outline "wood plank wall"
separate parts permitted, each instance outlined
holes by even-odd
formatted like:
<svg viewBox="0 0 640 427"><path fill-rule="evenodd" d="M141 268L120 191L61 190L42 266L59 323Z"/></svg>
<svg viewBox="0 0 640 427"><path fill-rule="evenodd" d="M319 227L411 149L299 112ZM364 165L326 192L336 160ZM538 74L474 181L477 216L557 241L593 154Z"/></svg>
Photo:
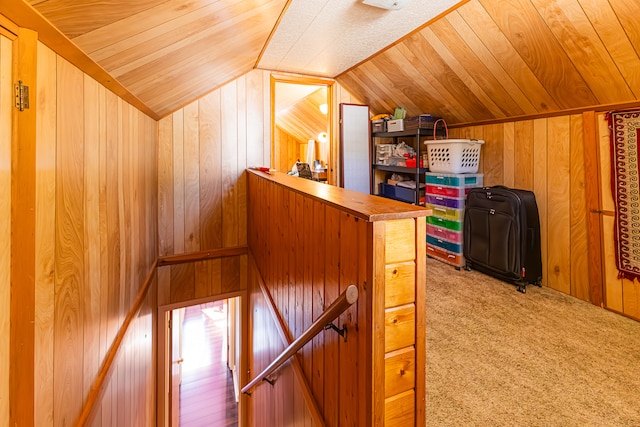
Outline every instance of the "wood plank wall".
<svg viewBox="0 0 640 427"><path fill-rule="evenodd" d="M159 206L159 256L187 253L204 250L246 245L246 179L244 171L250 165L268 164L270 144L269 74L257 70L231 82L159 121L158 184ZM241 278L241 271L246 271L246 257L229 257L188 264L175 265L159 269L160 305L178 302L246 289L246 278Z"/></svg>
<svg viewBox="0 0 640 427"><path fill-rule="evenodd" d="M160 300L164 303L159 305L186 303L213 296L219 296L229 297L247 289L247 271L248 259L246 255L232 256L168 266L158 267L158 275L160 283Z"/></svg>
<svg viewBox="0 0 640 427"><path fill-rule="evenodd" d="M13 98L12 93L12 41L0 33L0 424L9 425L9 403L10 339L10 281L11 259L11 163L12 151L11 138Z"/></svg>
<svg viewBox="0 0 640 427"><path fill-rule="evenodd" d="M37 380L35 395L35 426L68 425L76 422L105 357L114 340L157 256L157 176L156 155L157 123L119 98L44 45L38 43L36 191L36 265L35 376ZM155 339L155 280L142 308L131 324L104 393L92 418L91 425L150 425L155 423L154 343Z"/></svg>
<svg viewBox="0 0 640 427"><path fill-rule="evenodd" d="M246 245L246 175L244 171L247 167L270 164L271 136L271 112L270 71L254 70L228 83L159 121L158 176L158 228L160 256ZM159 305L216 295L217 290L229 288L230 284L241 281L239 276L241 257L235 257L229 263L218 259L191 265L178 265L159 269ZM334 83L332 98L336 104L335 111L339 102L354 102L348 93ZM212 287L203 283L201 278L212 273ZM335 156L338 144L334 144Z"/></svg>
<svg viewBox="0 0 640 427"><path fill-rule="evenodd" d="M302 391L292 368L290 359L275 375L276 381L273 388L265 383L255 387L249 399L249 408L248 425L252 426L263 425L276 426L297 425L314 426L311 416L302 399ZM249 305L252 309L249 319L249 344L246 350L252 357L250 368L250 379L279 356L285 346L274 325L274 320L270 313L268 304L262 292L254 275L254 271L250 270L249 279ZM269 399L271 394L279 397L274 400ZM283 396L290 396L286 400Z"/></svg>
<svg viewBox="0 0 640 427"><path fill-rule="evenodd" d="M585 180L583 141L583 115L565 115L554 117L451 129L448 137L485 139L485 143L481 149L479 172L484 174L484 185L503 185L531 190L535 193L540 217L543 269L543 284L557 290L584 300L589 300L589 287L587 261L587 243Z"/></svg>
<svg viewBox="0 0 640 427"><path fill-rule="evenodd" d="M301 141L285 131L281 127L276 127L274 134L275 145L277 152L275 153L274 160L275 164L273 167L280 172L286 172L290 170L295 162L299 160L305 162L306 162L306 153L308 142L306 141ZM302 148L304 145L304 151Z"/></svg>

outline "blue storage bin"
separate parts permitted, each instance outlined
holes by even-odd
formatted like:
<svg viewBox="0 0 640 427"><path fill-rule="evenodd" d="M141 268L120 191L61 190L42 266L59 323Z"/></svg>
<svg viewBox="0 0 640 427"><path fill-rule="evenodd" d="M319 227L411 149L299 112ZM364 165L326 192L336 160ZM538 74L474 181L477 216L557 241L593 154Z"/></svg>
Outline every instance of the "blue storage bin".
<svg viewBox="0 0 640 427"><path fill-rule="evenodd" d="M415 203L415 190L409 188L387 184L385 183L380 183L380 190L379 194L384 196L390 198L411 203ZM420 190L422 195L424 190Z"/></svg>

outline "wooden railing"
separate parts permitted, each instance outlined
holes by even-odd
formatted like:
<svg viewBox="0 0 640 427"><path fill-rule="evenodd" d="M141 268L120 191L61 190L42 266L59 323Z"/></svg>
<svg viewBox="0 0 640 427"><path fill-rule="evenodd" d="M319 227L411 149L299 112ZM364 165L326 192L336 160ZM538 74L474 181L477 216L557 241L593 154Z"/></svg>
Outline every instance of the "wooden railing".
<svg viewBox="0 0 640 427"><path fill-rule="evenodd" d="M244 393L250 394L249 391L259 383L264 380L268 381L269 376L281 366L300 349L321 331L329 327L336 328L331 322L340 315L358 299L358 288L354 285L350 285L323 313L315 322L285 349L283 350L281 354L258 375L240 390ZM346 341L346 328L341 331Z"/></svg>
<svg viewBox="0 0 640 427"><path fill-rule="evenodd" d="M209 260L218 258L242 255L247 255L247 246L237 246L235 247L228 247L195 252L186 253L174 255L168 255L159 257L157 261L157 267L187 263Z"/></svg>
<svg viewBox="0 0 640 427"><path fill-rule="evenodd" d="M90 417L98 406L96 404L104 392L107 384L108 378L112 371L116 357L121 349L122 344L132 322L137 315L156 276L157 261L155 261L152 266L145 280L140 289L131 309L127 314L112 344L92 385L89 393L82 407L81 413L76 423L76 427L82 427L89 425Z"/></svg>

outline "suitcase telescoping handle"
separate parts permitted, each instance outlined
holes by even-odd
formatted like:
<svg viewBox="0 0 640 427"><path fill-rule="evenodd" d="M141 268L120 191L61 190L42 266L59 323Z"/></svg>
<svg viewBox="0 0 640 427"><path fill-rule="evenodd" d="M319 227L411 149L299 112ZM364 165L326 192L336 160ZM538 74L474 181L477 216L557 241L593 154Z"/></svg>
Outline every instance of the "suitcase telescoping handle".
<svg viewBox="0 0 640 427"><path fill-rule="evenodd" d="M493 194L492 189L499 189L510 190L510 188L506 186L502 185L496 185L494 186L489 187L485 187L482 189L486 192L485 193L487 199L493 200L501 202L507 201L508 199L503 196Z"/></svg>

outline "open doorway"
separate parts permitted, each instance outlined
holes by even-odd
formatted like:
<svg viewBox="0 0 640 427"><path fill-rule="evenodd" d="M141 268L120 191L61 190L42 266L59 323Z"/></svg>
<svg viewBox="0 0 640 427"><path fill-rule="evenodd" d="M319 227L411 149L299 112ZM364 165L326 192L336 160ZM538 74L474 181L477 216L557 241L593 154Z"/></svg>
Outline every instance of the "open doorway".
<svg viewBox="0 0 640 427"><path fill-rule="evenodd" d="M325 79L302 77L287 75L271 75L272 122L272 148L271 167L281 172L289 172L297 161L308 163L313 173L314 178L331 184L335 182L335 174L337 167L333 141L331 95L332 81Z"/></svg>
<svg viewBox="0 0 640 427"><path fill-rule="evenodd" d="M210 425L235 427L239 425L240 377L242 332L240 296L215 300L205 301L185 307L167 308L165 318L167 319L165 363L167 399L167 421L164 425L174 427L186 427Z"/></svg>

